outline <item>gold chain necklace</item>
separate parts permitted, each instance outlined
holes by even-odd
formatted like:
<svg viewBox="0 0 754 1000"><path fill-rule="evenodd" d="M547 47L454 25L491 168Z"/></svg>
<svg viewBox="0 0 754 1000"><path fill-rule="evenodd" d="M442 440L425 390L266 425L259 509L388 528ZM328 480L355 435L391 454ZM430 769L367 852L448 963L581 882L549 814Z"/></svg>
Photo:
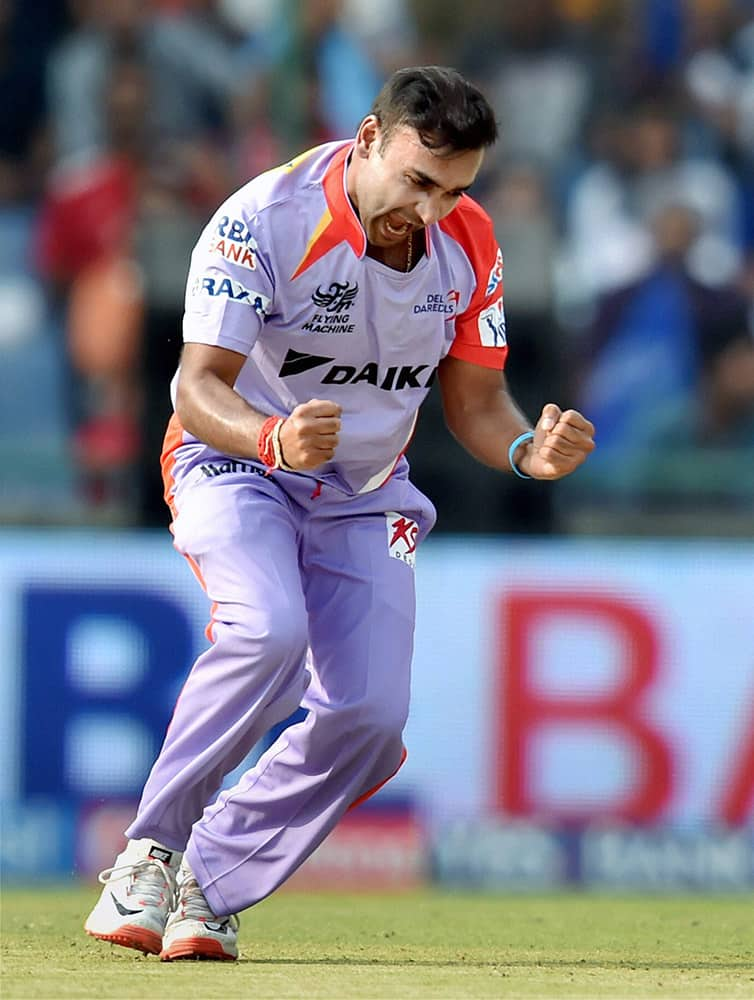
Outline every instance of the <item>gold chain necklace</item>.
<svg viewBox="0 0 754 1000"><path fill-rule="evenodd" d="M408 236L407 247L407 253L405 271L407 273L411 270L413 259L413 234L411 231Z"/></svg>

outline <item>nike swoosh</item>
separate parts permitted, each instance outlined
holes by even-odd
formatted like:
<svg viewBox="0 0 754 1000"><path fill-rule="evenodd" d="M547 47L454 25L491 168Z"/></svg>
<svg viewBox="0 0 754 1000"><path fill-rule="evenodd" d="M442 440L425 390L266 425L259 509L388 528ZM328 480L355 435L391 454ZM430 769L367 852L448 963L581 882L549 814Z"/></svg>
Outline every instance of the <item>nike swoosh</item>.
<svg viewBox="0 0 754 1000"><path fill-rule="evenodd" d="M223 923L219 923L207 921L205 921L205 926L210 930L215 932L226 933L228 925L227 921Z"/></svg>
<svg viewBox="0 0 754 1000"><path fill-rule="evenodd" d="M331 357L321 356L299 352L289 348L278 373L278 377L284 377L301 374L314 368L334 361L335 359Z"/></svg>
<svg viewBox="0 0 754 1000"><path fill-rule="evenodd" d="M134 915L141 913L143 909L132 910L125 907L115 896L111 891L111 897L118 912L121 916Z"/></svg>

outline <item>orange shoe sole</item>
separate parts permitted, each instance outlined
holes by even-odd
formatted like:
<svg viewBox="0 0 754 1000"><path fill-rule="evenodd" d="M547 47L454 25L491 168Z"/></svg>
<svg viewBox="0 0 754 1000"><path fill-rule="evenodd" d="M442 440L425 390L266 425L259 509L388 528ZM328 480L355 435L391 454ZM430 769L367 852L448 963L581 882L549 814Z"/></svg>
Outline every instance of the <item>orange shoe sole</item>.
<svg viewBox="0 0 754 1000"><path fill-rule="evenodd" d="M156 932L132 925L126 925L113 934L99 934L87 930L87 934L97 939L141 951L146 954L160 954L162 947L162 939Z"/></svg>
<svg viewBox="0 0 754 1000"><path fill-rule="evenodd" d="M182 939L173 943L167 950L163 950L160 955L161 961L168 961L190 959L235 961L236 957L225 952L220 942L210 939L198 937Z"/></svg>

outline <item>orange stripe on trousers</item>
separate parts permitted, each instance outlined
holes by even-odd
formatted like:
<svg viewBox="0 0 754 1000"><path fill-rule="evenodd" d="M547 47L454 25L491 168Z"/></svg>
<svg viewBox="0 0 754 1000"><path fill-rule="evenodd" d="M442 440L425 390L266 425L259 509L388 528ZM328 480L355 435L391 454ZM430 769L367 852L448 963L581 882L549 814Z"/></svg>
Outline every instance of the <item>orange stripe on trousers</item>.
<svg viewBox="0 0 754 1000"><path fill-rule="evenodd" d="M160 462L164 487L164 499L170 510L174 522L178 515L175 503L174 491L175 483L173 472L175 461L175 452L183 443L184 430L177 415L173 413L166 430ZM210 611L210 620L205 629L205 634L209 642L214 643L215 639L212 631L218 606L218 602L213 602ZM205 581L197 563L190 555L185 554L186 559L205 593L207 589Z"/></svg>

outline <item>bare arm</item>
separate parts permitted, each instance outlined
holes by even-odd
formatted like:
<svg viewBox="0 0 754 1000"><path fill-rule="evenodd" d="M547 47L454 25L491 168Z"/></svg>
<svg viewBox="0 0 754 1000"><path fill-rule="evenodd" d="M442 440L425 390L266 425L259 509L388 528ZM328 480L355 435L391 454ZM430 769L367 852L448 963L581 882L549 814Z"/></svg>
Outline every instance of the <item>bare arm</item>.
<svg viewBox="0 0 754 1000"><path fill-rule="evenodd" d="M223 454L255 459L259 458L257 446L260 431L269 414L262 414L250 406L233 388L246 359L244 355L219 347L189 342L184 348L181 361L176 404L177 415L183 427L191 434ZM340 423L340 406L327 400L311 400L296 407L285 420L280 432L280 440L286 465L298 470L310 470L330 460L337 446Z"/></svg>
<svg viewBox="0 0 754 1000"><path fill-rule="evenodd" d="M514 457L517 467L525 474L540 479L557 479L570 473L582 463L594 447L594 426L575 410L562 411L554 402L546 404L534 429L519 409L508 390L505 378L501 372L465 362L449 356L440 363L439 377L446 423L460 444L483 464L505 471L509 470L508 449L517 436L530 429L534 431L533 441L520 445Z"/></svg>

